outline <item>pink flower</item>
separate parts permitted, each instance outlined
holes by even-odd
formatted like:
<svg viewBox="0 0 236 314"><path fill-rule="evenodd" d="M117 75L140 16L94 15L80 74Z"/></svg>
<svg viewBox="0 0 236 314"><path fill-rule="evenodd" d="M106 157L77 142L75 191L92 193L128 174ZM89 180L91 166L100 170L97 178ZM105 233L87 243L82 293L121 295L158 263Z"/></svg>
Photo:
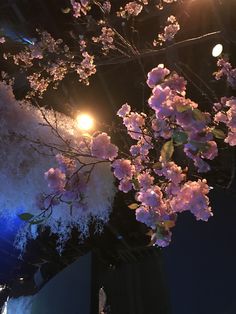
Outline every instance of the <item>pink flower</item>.
<svg viewBox="0 0 236 314"><path fill-rule="evenodd" d="M63 191L65 185L65 181L66 177L65 175L60 169L56 168L51 168L46 172L45 172L44 176L48 183L48 187L54 191L56 192L61 191Z"/></svg>
<svg viewBox="0 0 236 314"><path fill-rule="evenodd" d="M167 99L169 95L170 96L171 91L169 87L162 88L160 85L158 85L153 89L152 94L153 95L149 98L148 102L151 108L157 111L158 112L163 108L161 108L163 104Z"/></svg>
<svg viewBox="0 0 236 314"><path fill-rule="evenodd" d="M140 114L135 112L131 112L129 115L124 117L123 122L129 132L128 132L130 136L134 139L140 139L142 135L142 127L144 127L145 123L145 119L146 115L144 114Z"/></svg>
<svg viewBox="0 0 236 314"><path fill-rule="evenodd" d="M118 148L110 142L110 137L105 133L101 133L92 139L91 146L91 150L92 156L99 158L113 160L117 157L118 152Z"/></svg>
<svg viewBox="0 0 236 314"><path fill-rule="evenodd" d="M226 137L224 141L230 145L231 146L235 146L236 144L236 132L229 132L227 137Z"/></svg>
<svg viewBox="0 0 236 314"><path fill-rule="evenodd" d="M162 163L162 168L160 169L154 169L155 173L156 173L160 176L163 176L175 185L177 186L178 184L184 180L186 176L182 172L182 168L173 162L168 162L166 163Z"/></svg>
<svg viewBox="0 0 236 314"><path fill-rule="evenodd" d="M236 104L234 103L226 113L227 117L228 120L226 124L227 124L227 125L230 129L231 131L236 132Z"/></svg>
<svg viewBox="0 0 236 314"><path fill-rule="evenodd" d="M170 72L166 67L165 69L163 64L159 64L156 68L154 68L148 73L147 84L150 88L153 88L165 78Z"/></svg>
<svg viewBox="0 0 236 314"><path fill-rule="evenodd" d="M150 209L144 206L139 206L141 207L137 208L135 212L136 216L136 220L145 224L149 227L155 229L156 224L159 218L159 213L154 209Z"/></svg>
<svg viewBox="0 0 236 314"><path fill-rule="evenodd" d="M168 230L164 230L166 229L162 230L162 232L158 230L158 233L153 235L152 240L154 241L154 245L156 245L160 247L166 247L170 244L171 240L172 232Z"/></svg>
<svg viewBox="0 0 236 314"><path fill-rule="evenodd" d="M194 214L197 220L202 220L207 221L210 216L212 216L211 207L209 207L209 198L205 195L209 193L209 188L205 179L201 180L195 181L189 181L185 183L179 192L170 202L173 212L181 212L189 210L190 212Z"/></svg>
<svg viewBox="0 0 236 314"><path fill-rule="evenodd" d="M150 188L154 181L154 177L152 176L147 172L142 172L144 173L139 174L137 178L141 188L145 190L148 190L146 189Z"/></svg>
<svg viewBox="0 0 236 314"><path fill-rule="evenodd" d="M167 86L172 90L173 90L182 95L185 96L186 87L187 83L184 78L180 76L176 73L174 73L169 77L167 78L163 84L163 87Z"/></svg>
<svg viewBox="0 0 236 314"><path fill-rule="evenodd" d="M131 161L127 159L116 159L112 164L113 169L114 167L114 175L120 180L126 177L132 177L134 168L133 167L131 164Z"/></svg>
<svg viewBox="0 0 236 314"><path fill-rule="evenodd" d="M62 155L63 154L57 154L56 157L57 163L58 161L59 168L62 172L69 176L72 175L76 168L76 165L74 160Z"/></svg>
<svg viewBox="0 0 236 314"><path fill-rule="evenodd" d="M162 199L162 194L161 189L157 186L153 186L155 187L150 188L145 191L141 191L138 193L137 194L137 200L140 202L145 206L156 207L160 206Z"/></svg>
<svg viewBox="0 0 236 314"><path fill-rule="evenodd" d="M135 1L131 1L133 2L129 2L125 5L124 9L121 7L119 12L117 12L117 15L123 18L127 18L131 16L138 16L141 12L143 8L143 5L140 4Z"/></svg>
<svg viewBox="0 0 236 314"><path fill-rule="evenodd" d="M217 145L215 141L208 141L207 143L208 147L207 151L205 151L201 152L201 157L212 160L218 155L218 150Z"/></svg>
<svg viewBox="0 0 236 314"><path fill-rule="evenodd" d="M130 148L130 152L132 156L136 156L140 154L140 146L138 145L132 145Z"/></svg>
<svg viewBox="0 0 236 314"><path fill-rule="evenodd" d="M131 109L131 108L127 103L125 104L118 110L117 114L118 116L123 118L130 113Z"/></svg>
<svg viewBox="0 0 236 314"><path fill-rule="evenodd" d="M132 190L132 183L131 183L129 178L125 178L121 180L118 189L119 187L119 190L125 193L130 192L128 191Z"/></svg>
<svg viewBox="0 0 236 314"><path fill-rule="evenodd" d="M219 113L216 113L214 117L214 121L218 123L221 122L226 123L227 119L227 115L226 117L225 113L221 112L217 112Z"/></svg>

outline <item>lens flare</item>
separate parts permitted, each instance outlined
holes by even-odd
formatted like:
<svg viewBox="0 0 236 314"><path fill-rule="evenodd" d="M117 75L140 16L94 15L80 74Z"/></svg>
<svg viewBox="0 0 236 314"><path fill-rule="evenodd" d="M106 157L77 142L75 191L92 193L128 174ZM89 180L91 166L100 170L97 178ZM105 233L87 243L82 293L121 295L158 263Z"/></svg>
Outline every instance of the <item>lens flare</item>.
<svg viewBox="0 0 236 314"><path fill-rule="evenodd" d="M94 124L94 120L90 115L86 114L79 114L76 119L77 123L77 127L82 130L89 130L93 128Z"/></svg>

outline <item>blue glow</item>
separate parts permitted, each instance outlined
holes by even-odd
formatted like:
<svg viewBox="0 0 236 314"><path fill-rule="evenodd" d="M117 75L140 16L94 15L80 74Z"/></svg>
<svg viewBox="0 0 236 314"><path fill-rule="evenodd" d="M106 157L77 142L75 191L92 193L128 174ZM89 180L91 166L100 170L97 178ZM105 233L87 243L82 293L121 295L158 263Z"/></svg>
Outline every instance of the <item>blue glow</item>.
<svg viewBox="0 0 236 314"><path fill-rule="evenodd" d="M24 223L18 216L19 215L16 215L10 219L3 217L0 218L0 237L3 237L9 239L14 238L16 234ZM20 212L22 212L21 210Z"/></svg>

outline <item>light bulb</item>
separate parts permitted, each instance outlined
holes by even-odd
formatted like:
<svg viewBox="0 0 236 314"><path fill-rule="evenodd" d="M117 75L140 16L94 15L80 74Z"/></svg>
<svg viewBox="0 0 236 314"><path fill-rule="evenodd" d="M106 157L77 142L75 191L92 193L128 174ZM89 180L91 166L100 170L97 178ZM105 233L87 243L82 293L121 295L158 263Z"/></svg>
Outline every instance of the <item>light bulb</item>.
<svg viewBox="0 0 236 314"><path fill-rule="evenodd" d="M93 128L94 124L94 120L90 115L86 114L79 114L76 119L77 123L77 127L82 130L89 130Z"/></svg>
<svg viewBox="0 0 236 314"><path fill-rule="evenodd" d="M217 44L213 47L212 51L212 55L213 57L217 57L220 56L223 50L223 45L221 44Z"/></svg>

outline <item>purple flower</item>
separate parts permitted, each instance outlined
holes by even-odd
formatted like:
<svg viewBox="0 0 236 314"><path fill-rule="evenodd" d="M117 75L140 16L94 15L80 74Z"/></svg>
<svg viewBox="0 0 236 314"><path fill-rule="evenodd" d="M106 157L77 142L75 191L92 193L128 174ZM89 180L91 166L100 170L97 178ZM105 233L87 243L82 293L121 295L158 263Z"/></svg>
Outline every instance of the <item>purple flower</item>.
<svg viewBox="0 0 236 314"><path fill-rule="evenodd" d="M59 191L63 191L65 184L66 177L64 173L58 168L51 168L46 172L45 172L44 176L48 183L48 187L54 191L56 192Z"/></svg>
<svg viewBox="0 0 236 314"><path fill-rule="evenodd" d="M127 159L116 159L112 164L113 169L114 167L114 175L120 180L126 177L132 177L133 171L134 170L132 164L131 166L131 161Z"/></svg>
<svg viewBox="0 0 236 314"><path fill-rule="evenodd" d="M92 139L91 148L92 156L99 158L113 160L117 157L118 152L118 148L110 142L110 137L105 133L101 133Z"/></svg>
<svg viewBox="0 0 236 314"><path fill-rule="evenodd" d="M153 88L165 78L170 72L166 67L165 69L163 64L159 64L157 67L152 69L148 74L147 85L151 88Z"/></svg>

